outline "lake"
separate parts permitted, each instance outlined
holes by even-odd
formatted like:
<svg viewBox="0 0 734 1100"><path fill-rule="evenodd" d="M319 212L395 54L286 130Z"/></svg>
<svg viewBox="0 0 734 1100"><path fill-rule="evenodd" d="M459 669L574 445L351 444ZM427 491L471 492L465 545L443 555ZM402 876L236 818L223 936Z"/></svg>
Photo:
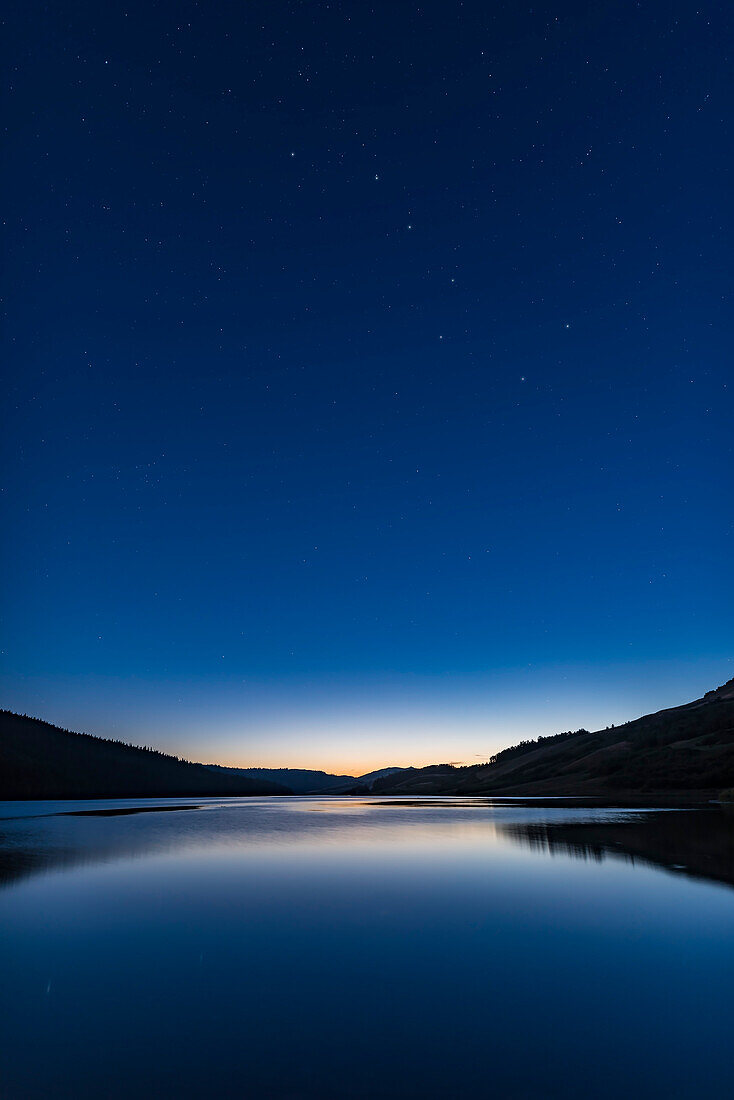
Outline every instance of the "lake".
<svg viewBox="0 0 734 1100"><path fill-rule="evenodd" d="M341 1097L692 1097L728 1095L732 1085L731 1049L734 997L734 820L715 807L693 810L591 809L508 800L295 798L117 800L98 803L0 803L0 1096L7 1100L143 1097L332 1098Z"/></svg>

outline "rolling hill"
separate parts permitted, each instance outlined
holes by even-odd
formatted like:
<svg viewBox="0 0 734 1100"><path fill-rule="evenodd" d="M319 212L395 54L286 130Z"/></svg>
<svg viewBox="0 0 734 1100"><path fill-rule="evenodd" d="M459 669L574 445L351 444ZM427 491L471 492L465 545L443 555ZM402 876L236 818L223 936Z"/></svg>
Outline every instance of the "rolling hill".
<svg viewBox="0 0 734 1100"><path fill-rule="evenodd" d="M618 726L592 732L581 730L524 742L500 752L485 764L466 767L436 765L420 769L406 769L397 776L377 780L372 789L374 794L474 794L602 796L619 792L686 792L715 793L734 784L734 679L688 704L650 714Z"/></svg>

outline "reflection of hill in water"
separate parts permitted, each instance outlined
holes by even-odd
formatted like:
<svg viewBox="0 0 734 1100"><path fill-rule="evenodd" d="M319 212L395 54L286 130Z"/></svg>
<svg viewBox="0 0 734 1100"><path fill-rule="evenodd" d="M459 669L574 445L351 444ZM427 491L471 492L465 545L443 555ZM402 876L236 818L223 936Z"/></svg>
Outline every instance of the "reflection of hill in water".
<svg viewBox="0 0 734 1100"><path fill-rule="evenodd" d="M78 837L60 830L50 834L43 828L50 822L63 823L63 819L120 817L196 809L190 805L59 810L54 813L6 819L7 825L0 819L0 888L35 874L53 870L95 864L172 846L161 843L155 836L113 834L105 840L93 833L91 843L79 844Z"/></svg>
<svg viewBox="0 0 734 1100"><path fill-rule="evenodd" d="M72 867L85 862L97 862L97 858L93 859L78 851L44 850L38 848L21 846L5 847L5 838L0 831L0 888L55 867Z"/></svg>
<svg viewBox="0 0 734 1100"><path fill-rule="evenodd" d="M152 843L149 848L142 847L136 838L116 838L110 843L96 847L78 846L43 845L34 842L32 838L19 841L17 836L10 837L0 829L0 889L37 874L105 863L126 857L143 856L162 848Z"/></svg>
<svg viewBox="0 0 734 1100"><path fill-rule="evenodd" d="M723 812L717 807L692 811L653 811L615 822L543 823L508 824L499 827L503 835L537 851L571 855L579 858L601 860L610 855L633 862L637 860L672 871L734 886L734 815Z"/></svg>

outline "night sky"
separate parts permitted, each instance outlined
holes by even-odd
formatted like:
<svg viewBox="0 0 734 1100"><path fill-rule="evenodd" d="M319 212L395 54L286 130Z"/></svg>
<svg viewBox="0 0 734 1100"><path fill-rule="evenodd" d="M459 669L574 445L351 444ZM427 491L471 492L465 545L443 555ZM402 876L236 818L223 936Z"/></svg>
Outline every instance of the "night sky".
<svg viewBox="0 0 734 1100"><path fill-rule="evenodd" d="M200 760L358 770L388 764L477 760L520 737L609 723L692 698L732 676L732 599L731 22L727 5L670 2L345 4L147 2L19 4L6 22L4 351L6 391L2 452L3 705L75 728L159 745Z"/></svg>

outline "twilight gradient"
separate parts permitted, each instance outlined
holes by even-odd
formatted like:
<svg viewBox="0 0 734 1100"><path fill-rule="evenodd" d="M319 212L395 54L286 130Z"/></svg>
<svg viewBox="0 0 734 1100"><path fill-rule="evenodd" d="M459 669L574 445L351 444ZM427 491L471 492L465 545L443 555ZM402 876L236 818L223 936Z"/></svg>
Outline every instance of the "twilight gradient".
<svg viewBox="0 0 734 1100"><path fill-rule="evenodd" d="M373 9L360 5L79 4L53 11L32 2L8 16L10 66L4 348L11 383L2 445L2 704L71 726L161 745L201 760L362 770L383 764L478 759L523 735L611 723L694 697L731 676L732 313L728 295L731 154L728 9L664 3L502 5L434 3Z"/></svg>

